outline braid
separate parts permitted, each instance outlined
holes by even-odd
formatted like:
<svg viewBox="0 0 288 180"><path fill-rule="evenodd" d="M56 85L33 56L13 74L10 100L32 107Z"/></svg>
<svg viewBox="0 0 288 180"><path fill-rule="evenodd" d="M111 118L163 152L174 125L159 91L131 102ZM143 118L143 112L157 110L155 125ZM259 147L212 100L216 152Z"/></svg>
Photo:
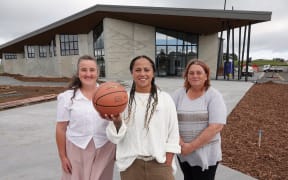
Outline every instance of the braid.
<svg viewBox="0 0 288 180"><path fill-rule="evenodd" d="M146 130L149 130L149 124L151 117L152 112L150 113L149 118L150 119L147 119L149 112L150 107L151 105L151 101L152 97L150 93L147 104L146 103L146 107L145 118L144 117L145 122L144 127L148 129Z"/></svg>
<svg viewBox="0 0 288 180"><path fill-rule="evenodd" d="M146 107L145 118L144 117L145 123L144 127L148 129L146 130L149 130L149 125L152 117L155 111L156 107L158 103L158 98L157 87L154 83L154 77L151 83L152 85L152 86L148 100ZM132 105L135 99L135 83L133 82L130 92L130 95L128 103L128 116L126 120L127 124L129 121L131 116L132 110ZM151 101L152 103L152 110L151 107ZM148 117L149 114L149 119Z"/></svg>
<svg viewBox="0 0 288 180"><path fill-rule="evenodd" d="M157 87L155 84L155 79L153 76L151 83L151 88L150 93L147 104L146 105L146 109L144 121L144 128L148 129L147 130L148 133L149 129L149 125L153 115L156 109L158 102L158 98ZM133 105L134 100L135 102L135 96L136 86L134 80L131 88L129 100L128 109L128 115L127 120L128 122L131 117L131 114L133 110L132 111ZM130 67L129 67L131 74L133 73L133 69L135 62L136 61L141 58L143 58L149 61L151 64L154 74L156 70L155 65L155 64L152 60L152 59L147 56L143 55L133 58L132 61L130 63Z"/></svg>
<svg viewBox="0 0 288 180"><path fill-rule="evenodd" d="M158 103L158 98L157 87L154 82L155 82L155 80L153 77L151 84L152 85L151 89L150 94L146 108L145 119L145 129L146 127L149 132L149 125L152 117L155 111L156 107ZM151 111L150 108L152 99L153 99L152 107ZM148 119L147 120L149 110L150 110L150 114Z"/></svg>
<svg viewBox="0 0 288 180"><path fill-rule="evenodd" d="M128 111L127 124L130 119L132 110L132 105L135 98L134 99L135 95L135 86L136 86L134 82L133 83L130 91L130 95L128 103Z"/></svg>

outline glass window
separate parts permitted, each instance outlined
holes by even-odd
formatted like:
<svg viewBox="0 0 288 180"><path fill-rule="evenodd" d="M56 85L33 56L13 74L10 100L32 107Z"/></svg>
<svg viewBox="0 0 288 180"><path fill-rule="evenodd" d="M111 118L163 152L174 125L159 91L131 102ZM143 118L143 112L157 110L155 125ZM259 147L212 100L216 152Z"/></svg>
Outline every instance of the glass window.
<svg viewBox="0 0 288 180"><path fill-rule="evenodd" d="M60 46L61 56L78 55L79 55L78 40L78 35L60 35Z"/></svg>
<svg viewBox="0 0 288 180"><path fill-rule="evenodd" d="M17 55L13 53L5 53L4 56L4 58L8 60L9 58L9 60L16 59L17 59Z"/></svg>
<svg viewBox="0 0 288 180"><path fill-rule="evenodd" d="M64 48L65 51L69 50L69 43L67 43L65 44L64 45L65 50Z"/></svg>
<svg viewBox="0 0 288 180"><path fill-rule="evenodd" d="M181 55L185 54L185 46L177 46L177 51L178 53L176 54L181 54Z"/></svg>
<svg viewBox="0 0 288 180"><path fill-rule="evenodd" d="M176 50L176 46L168 46L168 49L167 54L170 55L175 55L177 51Z"/></svg>
<svg viewBox="0 0 288 180"><path fill-rule="evenodd" d="M75 51L77 49L79 49L78 46L78 40L77 42L74 42L73 46L75 47Z"/></svg>
<svg viewBox="0 0 288 180"><path fill-rule="evenodd" d="M45 46L39 46L39 57L47 57L47 51Z"/></svg>
<svg viewBox="0 0 288 180"><path fill-rule="evenodd" d="M60 40L61 42L65 41L65 36L60 36Z"/></svg>
<svg viewBox="0 0 288 180"><path fill-rule="evenodd" d="M156 33L156 38L157 36L156 40L156 44L159 45L166 45L167 44L166 41L167 36L164 34L157 32Z"/></svg>
<svg viewBox="0 0 288 180"><path fill-rule="evenodd" d="M166 51L166 46L156 46L156 54L159 55L160 53L164 53L165 55Z"/></svg>
<svg viewBox="0 0 288 180"><path fill-rule="evenodd" d="M191 42L187 41L185 41L185 45L187 46L191 46Z"/></svg>
<svg viewBox="0 0 288 180"><path fill-rule="evenodd" d="M189 60L193 58L197 58L198 54L198 34L192 34L181 32L173 31L165 29L157 28L156 31L156 41L155 39L156 47L155 51L156 53L156 62L157 72L159 76L165 76L169 75L176 76L180 76L186 65Z"/></svg>
<svg viewBox="0 0 288 180"><path fill-rule="evenodd" d="M68 42L69 41L73 42L74 40L74 35L70 35L72 36L68 36L67 40L68 38Z"/></svg>
<svg viewBox="0 0 288 180"><path fill-rule="evenodd" d="M181 46L184 45L184 41L181 39L177 39L177 45Z"/></svg>
<svg viewBox="0 0 288 180"><path fill-rule="evenodd" d="M167 36L167 45L177 45L177 39L175 37Z"/></svg>
<svg viewBox="0 0 288 180"><path fill-rule="evenodd" d="M93 40L94 56L96 57L98 66L100 71L99 76L101 77L105 77L105 60L104 39L103 30L103 26L102 22L94 28L93 33Z"/></svg>
<svg viewBox="0 0 288 180"><path fill-rule="evenodd" d="M33 46L27 46L28 59L29 58L35 58L35 47Z"/></svg>

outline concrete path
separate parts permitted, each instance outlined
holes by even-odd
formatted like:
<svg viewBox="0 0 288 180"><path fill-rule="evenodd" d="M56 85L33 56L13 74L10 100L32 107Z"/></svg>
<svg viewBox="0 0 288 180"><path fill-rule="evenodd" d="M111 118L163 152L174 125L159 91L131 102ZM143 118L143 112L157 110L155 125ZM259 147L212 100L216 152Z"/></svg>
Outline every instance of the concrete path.
<svg viewBox="0 0 288 180"><path fill-rule="evenodd" d="M56 107L56 101L52 101L43 103L1 111L0 112L0 180L13 180L17 179L28 180L53 180L60 179L60 163L58 157L55 141L55 129ZM230 113L247 91L254 84L250 82L228 81L221 81L212 81L212 85L219 90L223 95ZM216 180L252 180L256 179L239 172L220 164L216 174ZM160 88L170 93L175 89L182 86L183 82L182 78L157 78L156 81ZM183 176L179 168L176 175L176 180L182 180ZM119 174L115 168L114 176L114 180L119 180ZM129 85L132 81L125 81ZM11 81L5 79L6 83ZM0 76L0 85L2 80Z"/></svg>

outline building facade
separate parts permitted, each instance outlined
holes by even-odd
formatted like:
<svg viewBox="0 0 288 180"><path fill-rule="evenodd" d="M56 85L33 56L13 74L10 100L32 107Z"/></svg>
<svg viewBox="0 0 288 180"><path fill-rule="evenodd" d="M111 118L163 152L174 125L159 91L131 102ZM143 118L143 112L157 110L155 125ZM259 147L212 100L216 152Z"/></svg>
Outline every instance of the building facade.
<svg viewBox="0 0 288 180"><path fill-rule="evenodd" d="M145 7L141 7L137 10L138 7L123 7L116 10L117 6L96 6L69 18L56 23L8 43L0 46L0 51L3 60L4 72L12 74L19 74L27 76L64 77L70 77L75 73L76 64L79 57L83 55L88 55L95 56L100 70L100 76L110 79L125 79L130 78L129 66L130 60L139 55L146 55L155 61L157 70L156 76L181 76L184 69L188 61L197 58L202 59L211 67L211 77L215 77L218 65L217 60L219 56L220 41L218 35L219 30L225 30L224 26L212 30L216 24L208 22L214 19L216 21L223 12L215 11L218 15L211 14L211 11L205 11L209 16L204 24L193 22L196 19L203 19L205 16L197 11L196 15L190 14L189 9L184 13L178 9L168 8L153 9ZM235 27L243 26L243 24L260 22L259 17L246 21L236 21ZM81 25L85 30L75 27ZM137 18L131 18L135 16L140 16ZM191 21L186 22L185 18ZM73 27L74 30L67 29Z"/></svg>

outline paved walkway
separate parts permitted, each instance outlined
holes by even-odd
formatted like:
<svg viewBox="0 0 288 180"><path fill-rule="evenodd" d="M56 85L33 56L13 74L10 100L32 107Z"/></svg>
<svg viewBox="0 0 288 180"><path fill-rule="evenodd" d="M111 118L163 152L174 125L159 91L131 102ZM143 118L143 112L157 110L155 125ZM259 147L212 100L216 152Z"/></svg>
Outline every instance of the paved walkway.
<svg viewBox="0 0 288 180"><path fill-rule="evenodd" d="M60 179L60 163L58 158L55 140L56 101L53 101L1 111L0 112L0 180L13 180L17 179L28 180L53 180ZM247 91L253 84L252 82L224 81L219 80L217 81L212 81L212 85L219 90L223 95L228 108L228 112L230 113ZM253 180L255 179L242 173L220 164L216 174L216 180ZM183 82L182 78L157 78L156 81L160 88L170 93L175 89L182 86ZM0 76L0 84L28 85L28 83L18 82L17 80L4 78ZM176 180L182 180L183 176L179 168L176 175ZM116 169L114 173L114 180L119 180L119 174ZM64 84L50 83L51 86L63 85ZM123 82L129 84L132 82L128 80Z"/></svg>

